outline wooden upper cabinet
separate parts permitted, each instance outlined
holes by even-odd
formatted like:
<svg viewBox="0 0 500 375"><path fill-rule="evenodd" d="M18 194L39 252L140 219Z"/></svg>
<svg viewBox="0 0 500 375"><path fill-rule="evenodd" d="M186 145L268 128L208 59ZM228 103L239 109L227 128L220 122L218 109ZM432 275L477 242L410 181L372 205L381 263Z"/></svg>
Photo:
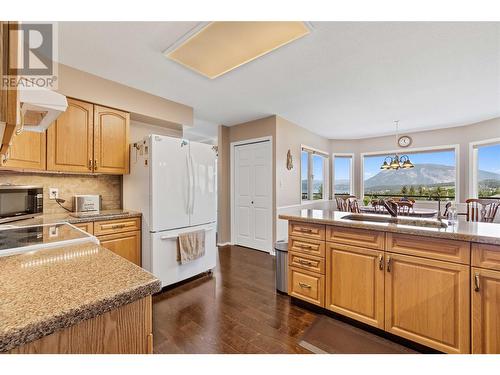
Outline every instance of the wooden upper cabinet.
<svg viewBox="0 0 500 375"><path fill-rule="evenodd" d="M94 107L94 171L98 173L119 174L124 174L128 173L129 167L129 127L130 117L129 113L96 105Z"/></svg>
<svg viewBox="0 0 500 375"><path fill-rule="evenodd" d="M447 353L470 353L470 299L469 266L465 265L397 254L386 253L385 288L385 330L389 332Z"/></svg>
<svg viewBox="0 0 500 375"><path fill-rule="evenodd" d="M94 106L93 104L68 98L68 107L48 129L47 136L47 170L54 171L81 172L92 172L94 126L93 121Z"/></svg>
<svg viewBox="0 0 500 375"><path fill-rule="evenodd" d="M9 158L4 165L4 168L9 169L45 170L46 166L46 133L44 132L40 133L23 131L20 135L14 135L9 153Z"/></svg>
<svg viewBox="0 0 500 375"><path fill-rule="evenodd" d="M346 245L327 243L326 258L326 308L330 310L382 329L384 328L384 251L360 248Z"/></svg>
<svg viewBox="0 0 500 375"><path fill-rule="evenodd" d="M476 268L472 268L471 282L472 286L472 354L500 354L500 272Z"/></svg>

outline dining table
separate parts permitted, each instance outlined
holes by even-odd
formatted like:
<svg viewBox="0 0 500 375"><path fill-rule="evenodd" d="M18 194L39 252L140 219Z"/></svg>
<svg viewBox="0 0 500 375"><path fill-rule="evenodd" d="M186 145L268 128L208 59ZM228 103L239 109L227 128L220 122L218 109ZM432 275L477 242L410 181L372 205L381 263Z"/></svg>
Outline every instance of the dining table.
<svg viewBox="0 0 500 375"><path fill-rule="evenodd" d="M432 218L437 216L438 212L438 211L434 209L414 208L409 211L408 216L424 218ZM370 206L360 206L360 210L362 213L383 214L389 214L385 208L386 207L381 207L376 211L374 207Z"/></svg>

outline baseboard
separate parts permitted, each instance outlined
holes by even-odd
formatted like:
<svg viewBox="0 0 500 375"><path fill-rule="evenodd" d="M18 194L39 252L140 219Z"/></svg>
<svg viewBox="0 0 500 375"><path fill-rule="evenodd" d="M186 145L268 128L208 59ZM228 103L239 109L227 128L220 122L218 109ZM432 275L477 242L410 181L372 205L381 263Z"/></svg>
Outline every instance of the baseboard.
<svg viewBox="0 0 500 375"><path fill-rule="evenodd" d="M230 246L233 245L231 242L227 242L225 243L217 243L217 246L220 247Z"/></svg>

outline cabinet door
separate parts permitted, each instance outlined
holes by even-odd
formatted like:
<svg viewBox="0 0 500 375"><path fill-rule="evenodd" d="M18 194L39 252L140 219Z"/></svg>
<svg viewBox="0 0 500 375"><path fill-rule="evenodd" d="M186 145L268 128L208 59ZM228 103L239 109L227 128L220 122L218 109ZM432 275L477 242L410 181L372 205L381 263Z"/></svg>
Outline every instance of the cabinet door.
<svg viewBox="0 0 500 375"><path fill-rule="evenodd" d="M56 171L81 172L92 172L91 164L93 155L93 106L92 104L68 98L68 107L48 129L47 136L47 170Z"/></svg>
<svg viewBox="0 0 500 375"><path fill-rule="evenodd" d="M327 243L326 272L327 277L326 286L326 308L330 310L379 328L384 328L384 264L383 259L384 253L381 251Z"/></svg>
<svg viewBox="0 0 500 375"><path fill-rule="evenodd" d="M458 264L390 253L386 253L385 294L385 330L389 332L420 343L447 353L470 353L470 305L469 266Z"/></svg>
<svg viewBox="0 0 500 375"><path fill-rule="evenodd" d="M129 170L129 113L96 105L94 107L94 171L98 173L119 174L126 174Z"/></svg>
<svg viewBox="0 0 500 375"><path fill-rule="evenodd" d="M141 265L141 231L134 231L132 232L122 233L106 235L98 237L101 245L106 248L123 257L133 263L139 266Z"/></svg>
<svg viewBox="0 0 500 375"><path fill-rule="evenodd" d="M472 273L472 350L473 354L500 354L500 272L473 268Z"/></svg>
<svg viewBox="0 0 500 375"><path fill-rule="evenodd" d="M8 161L3 166L7 168L39 170L45 170L46 166L46 132L40 133L23 131L21 134L13 136L12 145L10 149Z"/></svg>

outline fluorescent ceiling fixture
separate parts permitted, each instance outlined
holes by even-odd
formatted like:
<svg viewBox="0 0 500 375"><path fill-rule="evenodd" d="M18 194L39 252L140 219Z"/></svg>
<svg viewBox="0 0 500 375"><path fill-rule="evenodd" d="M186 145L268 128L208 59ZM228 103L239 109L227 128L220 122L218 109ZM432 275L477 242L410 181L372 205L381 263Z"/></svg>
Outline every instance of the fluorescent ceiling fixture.
<svg viewBox="0 0 500 375"><path fill-rule="evenodd" d="M201 24L164 52L165 56L211 79L215 78L308 34L310 30L306 23L300 21L286 22L255 22L213 22L206 24Z"/></svg>

